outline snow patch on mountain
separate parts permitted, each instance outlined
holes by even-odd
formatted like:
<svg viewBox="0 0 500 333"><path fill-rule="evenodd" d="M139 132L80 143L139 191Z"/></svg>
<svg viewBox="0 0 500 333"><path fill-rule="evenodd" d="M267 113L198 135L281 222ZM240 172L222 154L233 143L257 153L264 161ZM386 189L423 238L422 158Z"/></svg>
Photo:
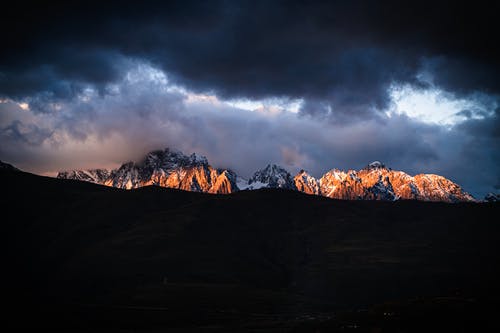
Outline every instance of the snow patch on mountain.
<svg viewBox="0 0 500 333"><path fill-rule="evenodd" d="M318 195L320 192L319 185L317 179L308 174L305 170L301 170L294 178L294 182L297 189L297 190L305 193L310 194Z"/></svg>
<svg viewBox="0 0 500 333"><path fill-rule="evenodd" d="M367 196L374 196L368 198L370 199L392 201L399 199L399 196L396 195L388 176L384 178L380 175L378 181L373 185L367 189Z"/></svg>
<svg viewBox="0 0 500 333"><path fill-rule="evenodd" d="M216 170L209 165L206 157L194 153L188 156L178 151L168 149L162 150L152 151L145 156L143 160L137 163L133 162L126 162L117 169L109 171L105 170L81 170L60 172L57 177L59 178L74 179L93 182L124 189L131 189L149 185L155 185L186 190L190 191L216 193L229 193L233 192L237 189L235 181L237 177L232 171L226 170Z"/></svg>
<svg viewBox="0 0 500 333"><path fill-rule="evenodd" d="M367 165L366 169L383 169L387 167L382 163L379 161L373 161Z"/></svg>
<svg viewBox="0 0 500 333"><path fill-rule="evenodd" d="M292 190L296 189L293 179L289 172L283 168L277 165L273 164L268 164L265 168L254 173L254 175L250 178L248 182L249 186L253 189L261 188L265 187L270 188L277 188L288 189Z"/></svg>
<svg viewBox="0 0 500 333"><path fill-rule="evenodd" d="M426 174L411 176L403 172L387 168L381 161L374 161L359 171L332 169L317 179L302 170L293 178L286 169L274 164L270 164L254 173L248 181L227 169L216 169L210 166L206 157L195 153L188 156L178 151L168 149L149 152L140 162L128 162L113 170L98 169L65 171L59 173L57 178L76 179L126 189L131 189L143 186L154 185L191 191L211 193L230 193L240 190L254 190L262 188L277 188L295 190L309 194L318 195L337 199L360 200L383 200L392 201L400 199L413 200L455 202L475 201L475 199L458 185L440 175ZM488 198L491 202L499 197L491 194Z"/></svg>
<svg viewBox="0 0 500 333"><path fill-rule="evenodd" d="M241 190L245 190L249 189L248 180L247 180L243 178L238 176L236 180L236 184L238 189Z"/></svg>
<svg viewBox="0 0 500 333"><path fill-rule="evenodd" d="M500 194L497 194L490 192L485 197L483 201L486 202L500 202Z"/></svg>
<svg viewBox="0 0 500 333"><path fill-rule="evenodd" d="M57 178L69 179L73 179L83 181L91 182L101 184L109 177L110 173L107 169L90 169L88 170L79 170L60 172L57 176Z"/></svg>

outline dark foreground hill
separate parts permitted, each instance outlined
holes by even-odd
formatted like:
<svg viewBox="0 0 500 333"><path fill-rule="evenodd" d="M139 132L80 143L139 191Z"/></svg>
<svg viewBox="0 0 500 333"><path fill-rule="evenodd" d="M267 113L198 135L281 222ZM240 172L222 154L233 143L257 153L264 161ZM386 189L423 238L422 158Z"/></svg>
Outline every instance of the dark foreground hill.
<svg viewBox="0 0 500 333"><path fill-rule="evenodd" d="M480 326L494 324L499 281L500 243L499 204L454 204L414 202L341 201L284 190L243 191L230 195L214 195L151 187L127 191L77 181L54 179L8 170L0 172L2 188L2 233L6 247L2 267L8 318L17 327L27 326L59 328L65 331L246 331L365 332L474 331Z"/></svg>

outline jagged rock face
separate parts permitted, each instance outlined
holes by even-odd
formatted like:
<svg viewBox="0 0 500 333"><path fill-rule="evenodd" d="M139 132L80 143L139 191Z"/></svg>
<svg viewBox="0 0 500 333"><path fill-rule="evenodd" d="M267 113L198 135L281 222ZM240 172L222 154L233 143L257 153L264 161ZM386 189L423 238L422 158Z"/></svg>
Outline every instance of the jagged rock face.
<svg viewBox="0 0 500 333"><path fill-rule="evenodd" d="M232 171L226 170L218 170L211 167L205 157L194 154L187 156L179 152L166 149L163 151L154 151L146 155L143 161L139 163L129 162L122 165L121 167L110 172L106 170L83 170L64 172L60 172L57 177L61 178L82 180L119 188L130 189L151 185L180 189L190 191L213 193L231 193L237 190L235 181L236 177Z"/></svg>
<svg viewBox="0 0 500 333"><path fill-rule="evenodd" d="M328 172L319 180L320 186L320 194L331 198L342 199L392 200L403 199L413 199L427 201L459 202L464 201L475 201L473 197L461 189L460 186L441 176L429 174L421 174L413 177L401 171L396 171L386 168L381 162L373 162L363 169L359 171L350 170L346 172L334 169Z"/></svg>
<svg viewBox="0 0 500 333"><path fill-rule="evenodd" d="M219 174L209 192L217 194L224 194L231 193L237 190L236 183L237 175L233 172L229 170L222 170Z"/></svg>
<svg viewBox="0 0 500 333"><path fill-rule="evenodd" d="M306 171L302 170L294 177L294 183L298 191L303 192L307 194L317 195L320 193L318 181L313 177L309 175Z"/></svg>
<svg viewBox="0 0 500 333"><path fill-rule="evenodd" d="M72 179L91 182L95 183L102 184L109 178L110 172L105 169L92 169L88 170L79 170L60 172L56 178L68 179Z"/></svg>
<svg viewBox="0 0 500 333"><path fill-rule="evenodd" d="M366 191L361 183L361 179L357 176L355 171L350 170L346 172L337 169L333 169L322 176L319 181L320 190L320 194L330 198L354 200L359 199L364 199Z"/></svg>
<svg viewBox="0 0 500 333"><path fill-rule="evenodd" d="M254 175L248 180L249 189L268 188L278 188L294 190L296 189L293 178L288 171L281 167L273 164L269 164L265 168L254 173Z"/></svg>
<svg viewBox="0 0 500 333"><path fill-rule="evenodd" d="M460 186L441 176L430 174L409 175L404 172L390 169L380 162L373 162L358 171L353 170L345 171L333 169L324 174L318 181L302 169L294 178L283 168L273 164L257 172L247 181L239 177L233 171L216 169L209 165L205 157L194 154L187 156L178 151L166 150L150 152L140 163L129 162L114 170L97 169L60 172L57 178L76 179L126 189L131 189L150 185L154 185L191 191L222 194L232 193L239 190L266 188L278 188L296 190L309 194L338 199L359 200L383 200L392 201L400 199L453 202L476 201L473 197L462 190ZM490 196L487 200L492 201L497 200L499 196Z"/></svg>
<svg viewBox="0 0 500 333"><path fill-rule="evenodd" d="M432 174L418 174L414 178L418 188L418 195L415 197L419 200L434 201L459 202L464 201L475 201L475 199L469 194L463 191L459 185L441 176Z"/></svg>

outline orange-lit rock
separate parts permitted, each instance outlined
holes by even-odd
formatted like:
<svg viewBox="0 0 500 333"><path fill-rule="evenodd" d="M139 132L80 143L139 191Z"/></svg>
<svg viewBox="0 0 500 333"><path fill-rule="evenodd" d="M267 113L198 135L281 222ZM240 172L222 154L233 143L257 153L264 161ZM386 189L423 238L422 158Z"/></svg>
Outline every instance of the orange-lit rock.
<svg viewBox="0 0 500 333"><path fill-rule="evenodd" d="M302 170L294 177L294 182L297 189L302 192L309 194L318 195L319 193L319 186L317 180L313 177L309 175L306 171Z"/></svg>
<svg viewBox="0 0 500 333"><path fill-rule="evenodd" d="M65 178L82 180L125 189L132 189L144 186L154 185L191 191L222 194L234 192L237 188L235 181L237 177L231 171L225 170L218 170L209 165L205 157L194 154L187 156L182 153L166 149L163 151L155 151L148 154L143 161L139 163L129 162L124 164L119 168L110 172L106 170L95 170L60 172L58 178Z"/></svg>
<svg viewBox="0 0 500 333"><path fill-rule="evenodd" d="M58 174L58 178L75 179L126 189L132 189L144 186L153 185L190 191L220 194L232 193L241 189L256 189L265 187L297 190L304 193L338 199L361 200L386 200L391 201L401 199L450 202L475 201L473 197L464 191L460 186L441 176L432 174L422 174L411 176L402 171L393 170L378 162L374 162L359 171L351 170L345 171L333 169L324 174L321 178L316 179L302 169L294 178L283 168L272 164L257 172L245 183L233 171L216 169L209 165L205 157L194 154L187 156L179 152L167 149L150 153L139 163L129 162L112 171L97 169L62 172Z"/></svg>
<svg viewBox="0 0 500 333"><path fill-rule="evenodd" d="M387 168L379 162L374 162L363 169L359 171L350 170L346 172L340 170L334 169L326 173L319 180L319 194L330 198L343 199L387 200L408 199L413 199L427 201L458 202L463 201L475 201L473 197L464 191L460 186L441 176L429 174L421 174L413 177L401 171L397 171ZM298 186L299 190L308 193L309 189ZM300 172L296 177L301 176Z"/></svg>

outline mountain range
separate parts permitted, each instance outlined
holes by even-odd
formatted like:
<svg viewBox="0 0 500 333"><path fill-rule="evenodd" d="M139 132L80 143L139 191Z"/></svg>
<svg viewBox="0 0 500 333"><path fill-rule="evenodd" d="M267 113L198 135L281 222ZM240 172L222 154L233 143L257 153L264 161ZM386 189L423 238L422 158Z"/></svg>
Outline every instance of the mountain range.
<svg viewBox="0 0 500 333"><path fill-rule="evenodd" d="M56 178L81 180L124 189L131 189L151 185L197 192L220 194L227 194L243 190L252 190L262 188L278 188L303 192L307 194L322 196L335 199L360 200L378 200L393 201L398 199L447 202L463 202L476 201L473 197L462 189L459 185L444 177L433 174L420 174L412 176L402 171L392 170L376 160L359 171L353 170L346 171L335 169L328 171L319 179L315 178L302 169L294 178L287 170L277 165L269 164L263 169L256 171L251 178L247 180L237 175L234 171L227 169L216 169L209 164L207 158L194 153L188 156L181 152L168 149L149 152L140 162L128 162L113 170L101 169L77 170L59 172Z"/></svg>

